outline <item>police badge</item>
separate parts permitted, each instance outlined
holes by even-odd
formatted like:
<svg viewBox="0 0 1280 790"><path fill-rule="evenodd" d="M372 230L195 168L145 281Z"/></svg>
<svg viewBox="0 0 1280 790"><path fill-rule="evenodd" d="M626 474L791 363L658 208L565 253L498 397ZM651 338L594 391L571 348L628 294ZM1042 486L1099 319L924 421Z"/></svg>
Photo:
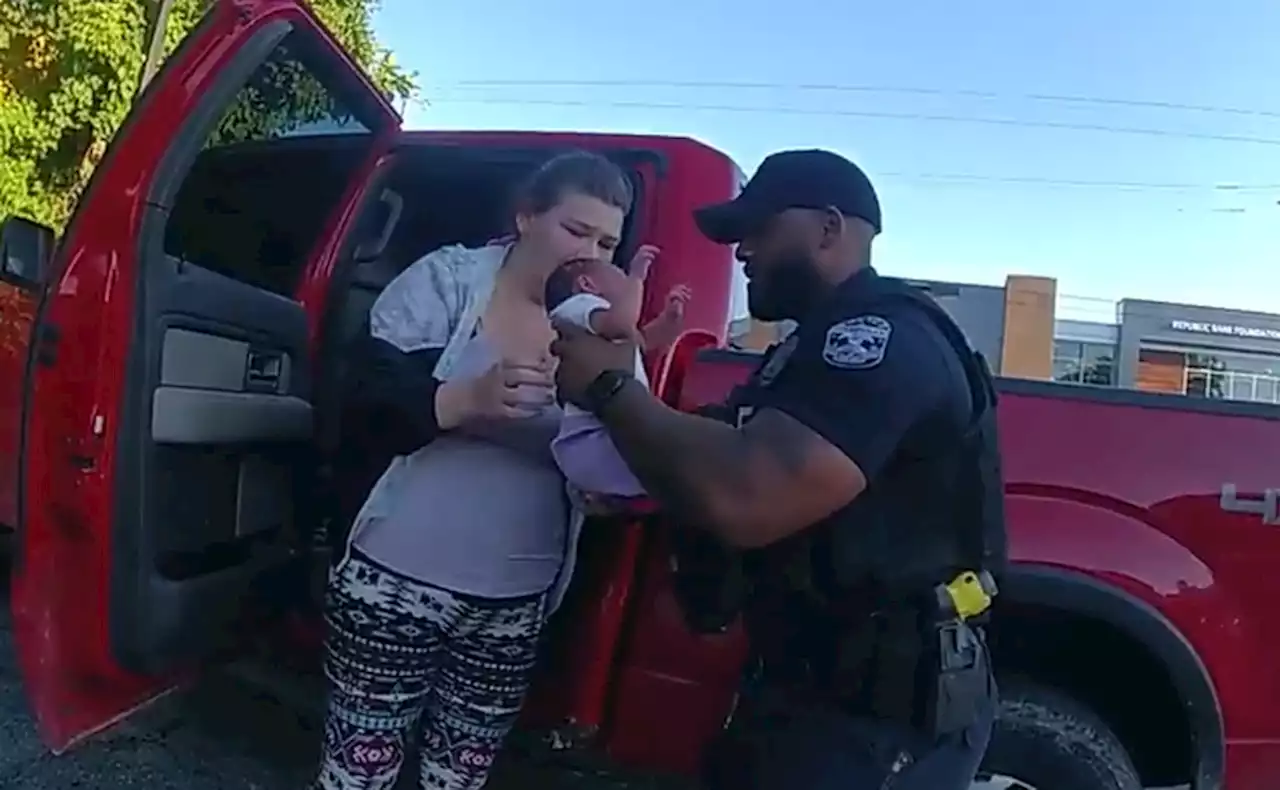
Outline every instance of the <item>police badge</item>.
<svg viewBox="0 0 1280 790"><path fill-rule="evenodd" d="M877 366L883 359L892 331L892 325L882 317L874 315L863 315L838 322L827 330L823 354L824 361L831 367L852 370L868 369Z"/></svg>

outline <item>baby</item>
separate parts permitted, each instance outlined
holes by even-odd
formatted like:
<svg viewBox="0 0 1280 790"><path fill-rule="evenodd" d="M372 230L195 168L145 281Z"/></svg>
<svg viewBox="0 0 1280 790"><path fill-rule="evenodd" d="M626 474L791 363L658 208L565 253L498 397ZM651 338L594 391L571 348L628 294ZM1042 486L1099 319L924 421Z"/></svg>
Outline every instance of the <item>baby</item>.
<svg viewBox="0 0 1280 790"><path fill-rule="evenodd" d="M674 341L683 327L684 309L689 297L689 289L683 285L675 287L668 296L662 312L656 319L643 327L638 326L645 279L659 249L646 244L637 253L626 272L611 263L598 261L570 263L558 270L548 281L548 303L553 323L574 325L606 338L637 342L634 376L648 387L640 350L661 350ZM583 491L617 497L638 497L646 494L615 449L604 427L589 413L571 404L566 404L559 431L551 446L553 456L568 480Z"/></svg>

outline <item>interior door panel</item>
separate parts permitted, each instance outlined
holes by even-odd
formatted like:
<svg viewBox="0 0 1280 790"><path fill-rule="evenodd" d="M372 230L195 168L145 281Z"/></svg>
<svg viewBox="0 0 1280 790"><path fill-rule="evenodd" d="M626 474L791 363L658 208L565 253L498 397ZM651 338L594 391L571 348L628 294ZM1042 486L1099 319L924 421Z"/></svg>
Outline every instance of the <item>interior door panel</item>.
<svg viewBox="0 0 1280 790"><path fill-rule="evenodd" d="M113 649L123 666L136 672L157 673L211 654L243 611L261 574L290 561L297 552L293 504L299 471L307 455L313 427L307 317L300 303L171 257L156 248L144 263L143 314L139 317L135 364L142 366L129 389L123 415L118 519L135 526L117 530L110 627Z"/></svg>
<svg viewBox="0 0 1280 790"><path fill-rule="evenodd" d="M224 444L270 440L274 441L303 440L310 438L312 427L311 403L298 397L238 392L223 392L162 386L155 389L152 414L152 441L164 444Z"/></svg>

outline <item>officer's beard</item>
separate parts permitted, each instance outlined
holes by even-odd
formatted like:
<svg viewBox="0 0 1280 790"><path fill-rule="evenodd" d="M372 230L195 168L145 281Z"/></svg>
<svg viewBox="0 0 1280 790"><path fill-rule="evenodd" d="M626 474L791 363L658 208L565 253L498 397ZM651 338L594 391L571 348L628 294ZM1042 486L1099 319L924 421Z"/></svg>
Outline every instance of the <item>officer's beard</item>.
<svg viewBox="0 0 1280 790"><path fill-rule="evenodd" d="M752 266L748 268L748 308L751 316L761 321L800 320L830 287L822 277L812 256L802 249L781 255L778 260L764 266Z"/></svg>

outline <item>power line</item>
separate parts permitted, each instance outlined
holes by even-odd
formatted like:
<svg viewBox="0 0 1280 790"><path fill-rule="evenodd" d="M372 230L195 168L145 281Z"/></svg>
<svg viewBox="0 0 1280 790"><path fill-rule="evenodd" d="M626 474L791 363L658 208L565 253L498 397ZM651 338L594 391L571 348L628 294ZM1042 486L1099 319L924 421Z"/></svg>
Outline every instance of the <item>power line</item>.
<svg viewBox="0 0 1280 790"><path fill-rule="evenodd" d="M1116 106L1201 113L1273 118L1280 118L1280 110L1187 103L1161 100L1130 99L1114 97L1044 93L1007 93L970 89L954 89L866 84L746 82L732 81L634 80L574 80L494 79L490 80L467 80L437 84L446 87L563 87L630 88L645 87L687 89L744 90L775 90L805 92L868 93L965 97L987 99L1013 98L1034 101L1083 105Z"/></svg>
<svg viewBox="0 0 1280 790"><path fill-rule="evenodd" d="M1133 181L1066 179L1032 176L1009 176L975 173L956 173L889 171L879 171L874 174L879 178L932 182L962 186L972 184L985 184L1038 187L1092 188L1139 192L1153 191L1174 192L1186 192L1193 191L1240 195L1255 193L1280 191L1280 183L1240 183L1222 182L1214 183ZM1239 212L1239 209L1212 209L1216 212Z"/></svg>
<svg viewBox="0 0 1280 790"><path fill-rule="evenodd" d="M1210 191L1234 194L1280 190L1280 183L1241 184L1217 183L1117 181L1061 179L1029 176L1003 176L984 174L946 173L920 173L886 171L874 173L877 177L937 181L972 182L1015 185L1096 188L1141 191Z"/></svg>
<svg viewBox="0 0 1280 790"><path fill-rule="evenodd" d="M431 98L428 103L599 108L718 112L752 114L793 115L815 117L851 117L930 122L963 123L1021 128L1034 128L1187 139L1271 146L1280 146L1280 139L1231 134L1178 131L1166 129L1069 122L1043 121L943 114L862 110L816 109L807 108L640 101L596 101L515 97L457 98L446 96Z"/></svg>

